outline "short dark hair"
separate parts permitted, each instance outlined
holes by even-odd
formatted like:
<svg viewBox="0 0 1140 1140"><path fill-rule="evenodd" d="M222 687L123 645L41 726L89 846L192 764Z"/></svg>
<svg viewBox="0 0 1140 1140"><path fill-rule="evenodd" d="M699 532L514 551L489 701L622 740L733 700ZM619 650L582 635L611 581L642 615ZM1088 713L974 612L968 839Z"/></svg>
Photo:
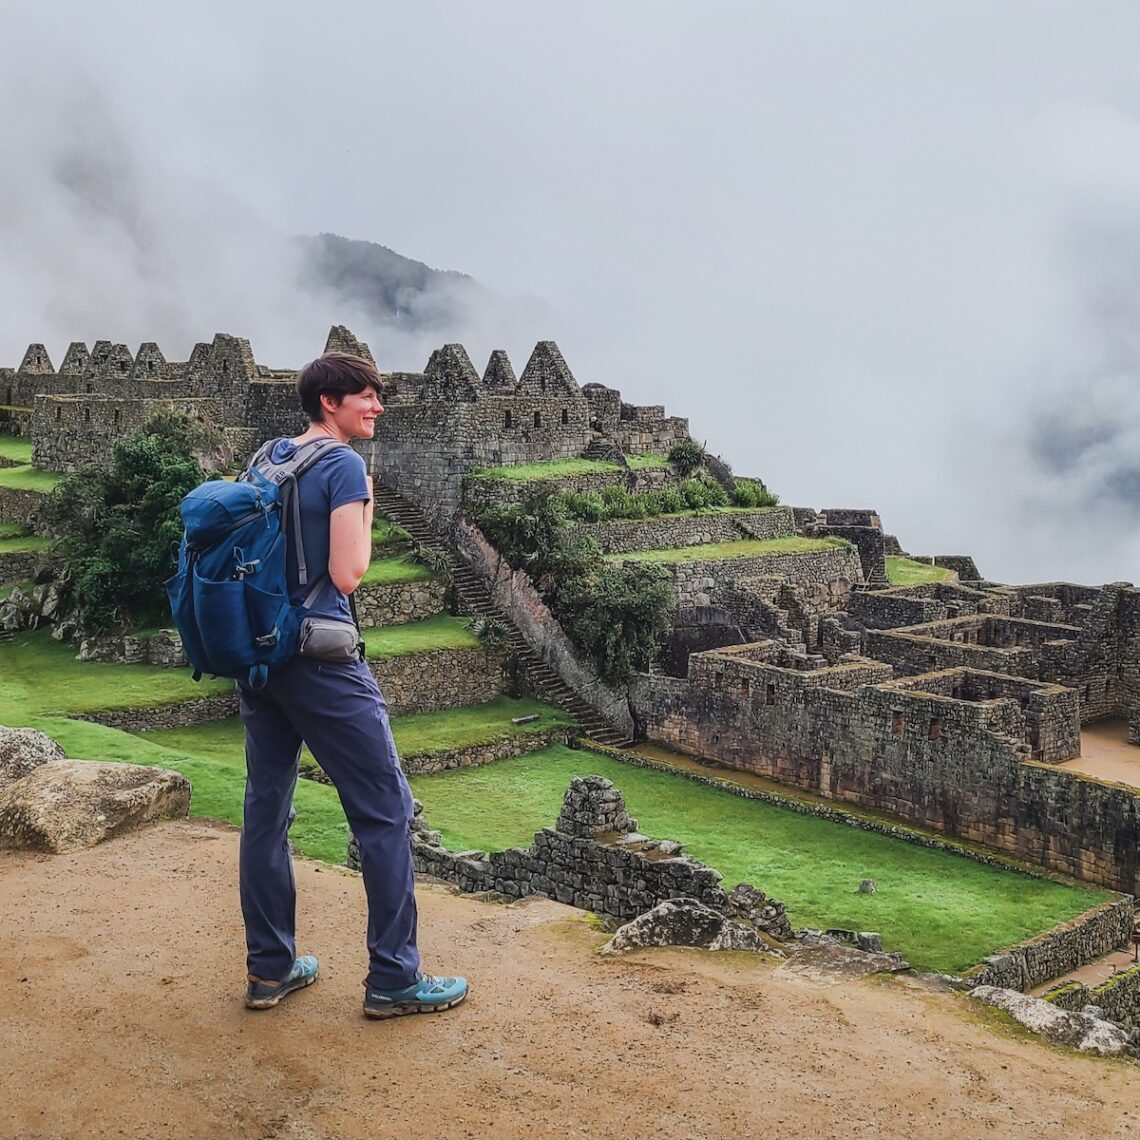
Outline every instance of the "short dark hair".
<svg viewBox="0 0 1140 1140"><path fill-rule="evenodd" d="M297 377L296 388L302 408L312 421L322 421L323 413L320 397L325 394L332 396L338 405L346 394L357 394L370 386L380 395L382 388L381 377L375 365L361 356L340 352L328 352L302 367Z"/></svg>

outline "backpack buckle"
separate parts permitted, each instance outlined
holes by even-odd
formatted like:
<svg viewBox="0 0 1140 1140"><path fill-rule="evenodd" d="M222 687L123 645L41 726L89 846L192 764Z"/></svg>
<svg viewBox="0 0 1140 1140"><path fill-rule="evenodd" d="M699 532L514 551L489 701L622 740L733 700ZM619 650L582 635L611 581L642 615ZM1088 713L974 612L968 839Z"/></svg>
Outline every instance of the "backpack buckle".
<svg viewBox="0 0 1140 1140"><path fill-rule="evenodd" d="M254 638L254 644L260 649L270 649L277 645L279 635L279 631L276 627L268 634Z"/></svg>

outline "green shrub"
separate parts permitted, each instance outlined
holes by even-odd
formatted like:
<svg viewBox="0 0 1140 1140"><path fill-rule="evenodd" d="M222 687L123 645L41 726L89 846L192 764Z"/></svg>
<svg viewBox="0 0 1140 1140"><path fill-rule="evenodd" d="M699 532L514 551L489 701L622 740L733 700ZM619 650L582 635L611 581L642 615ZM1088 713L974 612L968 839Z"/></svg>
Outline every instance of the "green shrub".
<svg viewBox="0 0 1140 1140"><path fill-rule="evenodd" d="M660 508L657 513L670 514L679 513L689 508L684 495L677 488L667 488L657 493L660 497Z"/></svg>
<svg viewBox="0 0 1140 1140"><path fill-rule="evenodd" d="M165 415L152 418L142 429L115 444L110 466L90 466L64 477L49 497L45 514L59 538L54 548L64 609L75 609L81 624L91 632L126 624L149 624L168 615L163 583L175 570L175 551L183 530L178 507L183 496L206 478L198 457L223 450L223 438L217 430L183 416Z"/></svg>
<svg viewBox="0 0 1140 1140"><path fill-rule="evenodd" d="M605 521L609 516L607 505L599 493L590 491L583 494L581 506L581 517L587 521L596 522Z"/></svg>
<svg viewBox="0 0 1140 1140"><path fill-rule="evenodd" d="M763 483L757 480L737 478L731 498L733 505L746 508L767 507L778 505L780 497L768 491Z"/></svg>
<svg viewBox="0 0 1140 1140"><path fill-rule="evenodd" d="M630 517L632 509L633 497L626 488L620 485L612 485L604 488L601 493L601 497L607 510L609 518L621 519Z"/></svg>
<svg viewBox="0 0 1140 1140"><path fill-rule="evenodd" d="M708 505L708 490L707 485L696 479L690 479L681 484L680 491L688 508L693 509L702 509Z"/></svg>
<svg viewBox="0 0 1140 1140"><path fill-rule="evenodd" d="M723 486L713 478L700 480L706 491L706 506L716 508L729 506L729 497Z"/></svg>
<svg viewBox="0 0 1140 1140"><path fill-rule="evenodd" d="M668 462L682 476L689 476L700 467L704 459L704 449L698 444L690 440L686 440L673 445L668 452Z"/></svg>
<svg viewBox="0 0 1140 1140"><path fill-rule="evenodd" d="M658 566L619 563L604 566L593 574L574 579L565 586L560 597L558 617L567 634L590 654L602 678L619 684L628 680L634 673L648 668L671 625L675 601L668 573Z"/></svg>

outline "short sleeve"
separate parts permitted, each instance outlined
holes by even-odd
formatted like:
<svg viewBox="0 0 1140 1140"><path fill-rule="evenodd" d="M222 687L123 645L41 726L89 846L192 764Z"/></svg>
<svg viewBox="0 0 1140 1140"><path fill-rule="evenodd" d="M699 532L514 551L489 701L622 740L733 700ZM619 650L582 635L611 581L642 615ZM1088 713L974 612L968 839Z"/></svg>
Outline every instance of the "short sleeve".
<svg viewBox="0 0 1140 1140"><path fill-rule="evenodd" d="M335 450L324 462L329 499L329 512L349 503L366 501L371 498L366 481L366 467L363 458L354 450L348 447L343 447Z"/></svg>

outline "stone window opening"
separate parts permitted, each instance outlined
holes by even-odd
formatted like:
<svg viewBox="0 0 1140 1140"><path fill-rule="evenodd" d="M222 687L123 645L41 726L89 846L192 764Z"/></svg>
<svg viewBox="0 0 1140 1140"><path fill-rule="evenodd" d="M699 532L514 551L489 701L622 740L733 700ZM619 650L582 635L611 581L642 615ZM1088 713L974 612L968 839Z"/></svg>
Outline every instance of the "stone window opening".
<svg viewBox="0 0 1140 1140"><path fill-rule="evenodd" d="M722 673L716 673L713 677L713 687L715 691L719 691L723 690L723 683L724 679Z"/></svg>
<svg viewBox="0 0 1140 1140"><path fill-rule="evenodd" d="M942 724L941 718L937 717L932 717L929 726L929 738L932 742L936 742L941 738Z"/></svg>
<svg viewBox="0 0 1140 1140"><path fill-rule="evenodd" d="M902 734L904 729L904 715L902 711L893 709L891 726L893 734Z"/></svg>
<svg viewBox="0 0 1140 1140"><path fill-rule="evenodd" d="M61 406L57 405L55 409L55 417L56 421L61 420L62 412Z"/></svg>
<svg viewBox="0 0 1140 1140"><path fill-rule="evenodd" d="M766 705L775 705L777 697L776 687L773 683L766 686Z"/></svg>
<svg viewBox="0 0 1140 1140"><path fill-rule="evenodd" d="M1084 691L1083 698L1085 703L1089 703L1091 699L1091 685L1086 684L1084 687Z"/></svg>
<svg viewBox="0 0 1140 1140"><path fill-rule="evenodd" d="M89 424L90 420L90 407L88 406L84 408L84 422Z"/></svg>
<svg viewBox="0 0 1140 1140"><path fill-rule="evenodd" d="M120 418L120 410L116 408L113 412L113 424L118 425Z"/></svg>
<svg viewBox="0 0 1140 1140"><path fill-rule="evenodd" d="M568 425L569 419L568 409L563 408L561 412L561 423L564 425Z"/></svg>
<svg viewBox="0 0 1140 1140"><path fill-rule="evenodd" d="M534 428L541 428L542 424L541 412L535 411L533 416Z"/></svg>
<svg viewBox="0 0 1140 1140"><path fill-rule="evenodd" d="M740 694L742 698L747 699L751 698L751 684L749 678L745 678L740 681Z"/></svg>
<svg viewBox="0 0 1140 1140"><path fill-rule="evenodd" d="M509 409L504 412L504 427L509 428L513 426L512 419L512 413Z"/></svg>
<svg viewBox="0 0 1140 1140"><path fill-rule="evenodd" d="M86 391L88 394L93 393L94 389L94 385L91 383L86 383Z"/></svg>

